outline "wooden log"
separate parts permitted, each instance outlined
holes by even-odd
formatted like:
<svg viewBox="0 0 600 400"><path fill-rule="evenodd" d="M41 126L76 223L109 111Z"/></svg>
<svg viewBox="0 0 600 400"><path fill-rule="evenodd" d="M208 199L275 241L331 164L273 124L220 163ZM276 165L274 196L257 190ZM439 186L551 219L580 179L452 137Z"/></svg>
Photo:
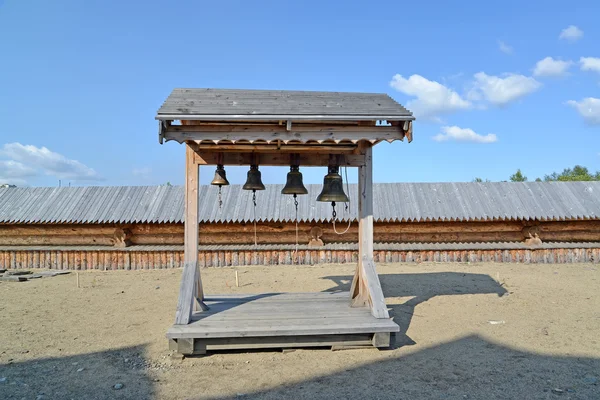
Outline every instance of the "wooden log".
<svg viewBox="0 0 600 400"><path fill-rule="evenodd" d="M199 165L215 165L221 161L224 165L250 165L253 161L252 153L223 153L223 156L219 156L217 153L210 151L197 151L195 161ZM289 153L275 152L277 153L261 153L260 158L260 166L289 166ZM298 158L299 164L303 166L326 166L329 159L329 153L324 153L320 154L316 153L301 153ZM348 154L344 154L344 166L360 166L363 159L362 155Z"/></svg>

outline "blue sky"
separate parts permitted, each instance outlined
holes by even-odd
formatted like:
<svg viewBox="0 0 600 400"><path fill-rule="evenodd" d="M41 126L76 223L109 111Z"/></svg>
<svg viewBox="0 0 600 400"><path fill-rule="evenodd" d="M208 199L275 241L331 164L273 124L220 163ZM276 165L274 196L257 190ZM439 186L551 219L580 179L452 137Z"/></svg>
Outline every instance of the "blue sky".
<svg viewBox="0 0 600 400"><path fill-rule="evenodd" d="M387 93L416 113L413 142L380 143L375 150L375 182L412 181L469 181L476 177L503 181L519 167L530 179L577 164L600 170L600 28L597 23L600 7L599 1L504 1L499 5L478 1L449 2L351 1L258 2L254 1L49 1L0 0L0 181L33 186L54 186L60 178L64 184L82 185L181 184L183 180L184 147L173 142L158 145L155 112L174 87L192 87L354 91ZM286 169L263 168L264 183L284 183ZM326 169L303 168L306 183L320 183ZM246 168L228 168L231 183L244 183ZM212 168L201 170L202 183L212 180Z"/></svg>

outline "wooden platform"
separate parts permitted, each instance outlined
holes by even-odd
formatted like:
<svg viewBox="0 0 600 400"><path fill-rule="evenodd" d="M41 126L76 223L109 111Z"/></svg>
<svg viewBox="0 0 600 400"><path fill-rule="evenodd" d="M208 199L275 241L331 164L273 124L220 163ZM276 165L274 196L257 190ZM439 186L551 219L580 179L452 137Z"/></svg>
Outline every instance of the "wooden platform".
<svg viewBox="0 0 600 400"><path fill-rule="evenodd" d="M254 295L218 295L205 298L205 304L209 307L208 311L193 313L191 321L188 325L174 325L167 332L171 348L183 354L202 354L210 350L300 347L370 346L381 347L389 347L390 333L399 332L399 326L393 322L391 318L374 318L369 307L350 308L350 292L321 292L319 293L270 293Z"/></svg>

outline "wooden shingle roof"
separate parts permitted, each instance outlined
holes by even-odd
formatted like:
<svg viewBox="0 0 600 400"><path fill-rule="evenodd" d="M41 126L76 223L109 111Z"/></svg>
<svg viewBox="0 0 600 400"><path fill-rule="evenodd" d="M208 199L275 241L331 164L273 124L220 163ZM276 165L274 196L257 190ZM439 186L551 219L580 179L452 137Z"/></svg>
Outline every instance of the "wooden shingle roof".
<svg viewBox="0 0 600 400"><path fill-rule="evenodd" d="M414 119L413 114L386 94L370 93L267 90L211 89L179 89L174 89L158 111L156 119L163 120L282 120L351 120L355 121L368 120L405 121Z"/></svg>

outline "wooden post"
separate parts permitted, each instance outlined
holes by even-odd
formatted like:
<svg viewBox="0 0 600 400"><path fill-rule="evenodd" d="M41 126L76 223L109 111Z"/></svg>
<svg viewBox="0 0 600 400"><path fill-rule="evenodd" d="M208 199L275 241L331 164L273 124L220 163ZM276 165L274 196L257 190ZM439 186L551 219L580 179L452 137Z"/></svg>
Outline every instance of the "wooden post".
<svg viewBox="0 0 600 400"><path fill-rule="evenodd" d="M199 203L198 199L199 177L199 166L195 162L194 150L188 145L186 145L186 160L185 201L184 246L184 270L182 274L182 278L176 315L176 324L188 324L191 318L192 312L207 308L202 301L204 297L198 261L199 226L198 219L198 213Z"/></svg>
<svg viewBox="0 0 600 400"><path fill-rule="evenodd" d="M351 303L353 307L369 306L373 315L378 318L389 318L378 276L375 269L375 265L373 261L373 182L372 159L372 148L371 144L367 142L362 143L364 154L364 165L359 167L358 187L359 229L359 254L357 267L351 288Z"/></svg>

